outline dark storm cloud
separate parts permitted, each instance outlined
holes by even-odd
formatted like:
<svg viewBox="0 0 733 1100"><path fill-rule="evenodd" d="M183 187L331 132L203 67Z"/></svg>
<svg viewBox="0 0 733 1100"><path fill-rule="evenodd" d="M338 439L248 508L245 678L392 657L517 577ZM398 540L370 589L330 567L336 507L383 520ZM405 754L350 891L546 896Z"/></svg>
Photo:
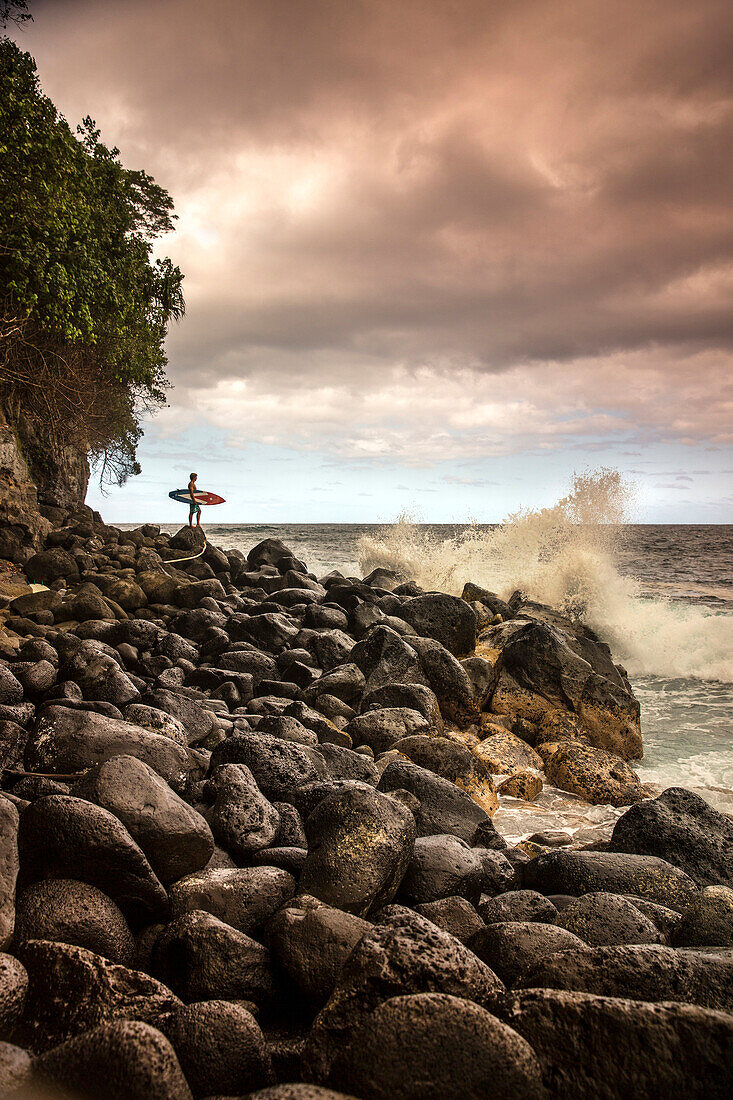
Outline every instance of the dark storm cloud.
<svg viewBox="0 0 733 1100"><path fill-rule="evenodd" d="M130 164L143 164L173 192L180 215L178 234L166 244L186 272L190 315L169 341L177 407L200 403L200 389L250 379L237 407L249 432L253 407L273 438L297 422L306 433L314 422L299 420L307 396L324 437L334 433L339 407L352 399L369 430L380 423L385 447L410 415L401 398L407 372L428 419L445 380L468 371L475 402L483 396L485 412L474 446L492 448L503 434L523 440L510 386L495 391L507 416L489 408L498 372L513 372L515 398L527 422L559 441L627 428L643 438L721 438L729 418L724 373L733 335L730 302L733 285L733 21L728 0L668 0L463 2L459 0L219 0L205 5L191 0L37 0L35 25L24 36L49 91L72 119L91 111ZM566 389L567 408L553 400L549 378Z"/></svg>

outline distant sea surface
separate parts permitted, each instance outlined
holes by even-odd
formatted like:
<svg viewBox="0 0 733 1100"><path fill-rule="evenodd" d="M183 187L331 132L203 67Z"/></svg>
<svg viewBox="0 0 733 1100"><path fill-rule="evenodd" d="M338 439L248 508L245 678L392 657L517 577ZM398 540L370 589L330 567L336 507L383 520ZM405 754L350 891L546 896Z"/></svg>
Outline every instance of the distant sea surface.
<svg viewBox="0 0 733 1100"><path fill-rule="evenodd" d="M644 759L635 766L643 780L664 786L679 784L696 789L717 807L733 813L733 526L673 525L628 525L616 528L600 549L566 531L559 547L557 530L549 534L532 525L512 531L489 525L467 529L450 525L282 524L206 525L207 536L214 544L247 552L263 538L280 538L318 577L334 569L359 577L377 564L406 570L427 588L459 591L468 579L506 595L515 586L554 606L585 600L585 619L610 643L615 659L627 667L642 708ZM521 831L545 826L549 798L532 813L526 806ZM603 818L600 808L586 812L586 818ZM575 824L570 810L567 824Z"/></svg>

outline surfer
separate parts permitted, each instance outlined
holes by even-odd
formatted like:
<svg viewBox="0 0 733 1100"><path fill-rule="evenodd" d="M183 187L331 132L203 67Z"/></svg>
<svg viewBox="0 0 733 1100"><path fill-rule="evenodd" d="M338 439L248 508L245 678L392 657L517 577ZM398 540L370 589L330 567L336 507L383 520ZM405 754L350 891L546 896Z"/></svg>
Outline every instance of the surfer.
<svg viewBox="0 0 733 1100"><path fill-rule="evenodd" d="M200 526L201 514L201 507L195 498L197 473L191 473L188 485L188 491L191 498L191 502L189 508L189 527L193 527L193 518L195 514L197 518L196 527Z"/></svg>

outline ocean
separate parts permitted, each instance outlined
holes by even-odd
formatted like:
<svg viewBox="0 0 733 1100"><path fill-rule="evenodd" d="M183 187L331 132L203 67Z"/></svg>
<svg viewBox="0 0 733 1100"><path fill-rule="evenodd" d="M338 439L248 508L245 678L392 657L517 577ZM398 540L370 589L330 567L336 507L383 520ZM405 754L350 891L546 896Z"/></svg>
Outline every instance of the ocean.
<svg viewBox="0 0 733 1100"><path fill-rule="evenodd" d="M294 524L206 525L208 539L219 546L247 551L264 538L280 538L319 577L335 568L350 576L362 576L377 565L399 569L428 588L458 593L469 579L506 597L517 587L532 597L580 616L610 644L616 661L626 666L642 708L643 760L633 764L643 781L661 788L679 784L694 789L719 809L733 813L733 526L604 524L583 526L548 511L521 514L505 525L424 525L402 520L391 526L364 524ZM496 819L506 834L516 838L548 826L604 836L620 811L607 807L587 807L570 796L548 788L534 806L505 801Z"/></svg>

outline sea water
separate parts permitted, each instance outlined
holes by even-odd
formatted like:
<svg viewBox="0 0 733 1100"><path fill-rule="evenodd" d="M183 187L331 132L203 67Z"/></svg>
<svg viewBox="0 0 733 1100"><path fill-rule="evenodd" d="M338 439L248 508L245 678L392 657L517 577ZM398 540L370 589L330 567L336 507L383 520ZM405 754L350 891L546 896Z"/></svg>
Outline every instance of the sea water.
<svg viewBox="0 0 733 1100"><path fill-rule="evenodd" d="M399 570L425 587L458 594L469 579L506 597L516 588L585 621L610 644L615 660L625 666L642 709L643 760L634 765L643 781L659 789L678 784L694 789L719 809L733 813L733 525L642 525L594 522L615 515L614 486L605 486L599 516L583 499L583 484L574 493L551 509L519 513L500 525L425 525L404 518L392 525L354 524L298 524L206 525L207 536L218 545L247 552L261 539L280 538L318 577L336 568L348 576L362 576L377 566ZM503 832L514 839L543 828L567 828L580 837L605 835L620 811L607 807L592 807L549 787L534 805L504 800L496 820Z"/></svg>

